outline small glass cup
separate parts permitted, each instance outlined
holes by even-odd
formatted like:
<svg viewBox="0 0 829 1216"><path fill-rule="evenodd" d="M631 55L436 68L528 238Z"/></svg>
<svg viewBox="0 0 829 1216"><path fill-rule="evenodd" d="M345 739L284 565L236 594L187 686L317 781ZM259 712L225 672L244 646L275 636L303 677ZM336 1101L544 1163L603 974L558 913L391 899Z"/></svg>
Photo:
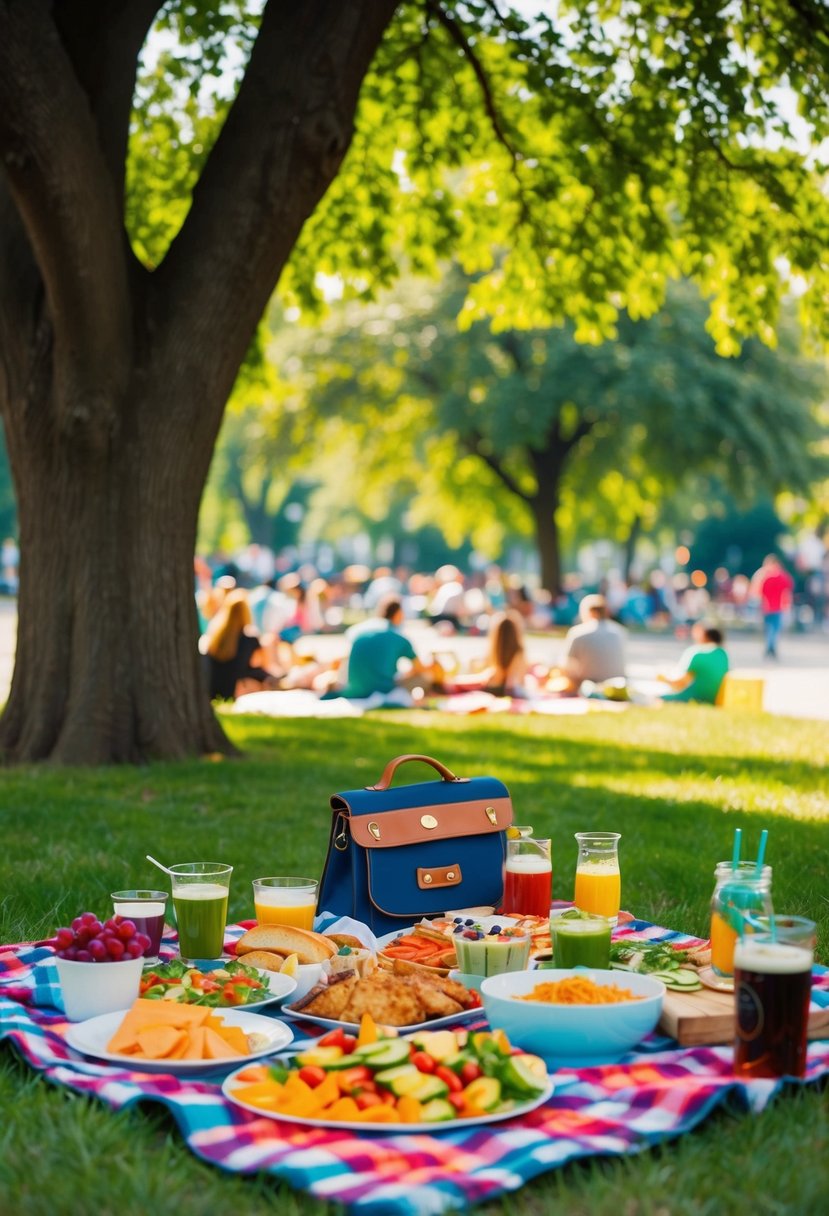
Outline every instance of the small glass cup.
<svg viewBox="0 0 829 1216"><path fill-rule="evenodd" d="M574 903L579 909L608 919L613 926L617 923L621 899L621 885L618 855L618 843L621 834L609 832L575 833L579 849L575 879Z"/></svg>
<svg viewBox="0 0 829 1216"><path fill-rule="evenodd" d="M178 929L180 955L186 962L194 962L200 959L218 959L222 956L226 923L230 880L233 867L223 863L209 862L194 862L171 866L173 901Z"/></svg>
<svg viewBox="0 0 829 1216"><path fill-rule="evenodd" d="M579 966L605 970L609 968L610 962L611 927L608 919L575 909L571 909L549 918L554 955L554 967L562 969L571 969Z"/></svg>
<svg viewBox="0 0 829 1216"><path fill-rule="evenodd" d="M318 882L312 879L289 877L266 877L253 880L255 914L258 923L289 925L312 931L317 902Z"/></svg>
<svg viewBox="0 0 829 1216"><path fill-rule="evenodd" d="M114 914L133 921L138 931L150 938L150 944L144 952L143 959L153 962L157 961L162 938L168 894L164 891L139 889L111 892Z"/></svg>
<svg viewBox="0 0 829 1216"><path fill-rule="evenodd" d="M808 1022L816 924L804 918L782 916L774 918L772 931L747 934L735 944L734 953L736 1025L734 1072L743 1077L803 1077L806 1069Z"/></svg>

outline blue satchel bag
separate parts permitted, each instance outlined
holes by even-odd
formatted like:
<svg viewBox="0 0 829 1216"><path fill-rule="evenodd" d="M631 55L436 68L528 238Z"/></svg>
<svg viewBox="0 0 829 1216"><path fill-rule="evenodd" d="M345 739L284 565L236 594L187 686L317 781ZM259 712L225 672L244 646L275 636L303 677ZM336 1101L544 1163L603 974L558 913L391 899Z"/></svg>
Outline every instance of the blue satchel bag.
<svg viewBox="0 0 829 1216"><path fill-rule="evenodd" d="M391 760L376 785L332 795L333 817L327 857L321 881L317 911L352 916L380 935L454 908L497 906L503 896L503 868L506 850L506 832L512 821L512 807L508 789L494 777L460 778L435 759L420 755L404 755ZM435 768L442 779L389 788L399 765L418 760Z"/></svg>

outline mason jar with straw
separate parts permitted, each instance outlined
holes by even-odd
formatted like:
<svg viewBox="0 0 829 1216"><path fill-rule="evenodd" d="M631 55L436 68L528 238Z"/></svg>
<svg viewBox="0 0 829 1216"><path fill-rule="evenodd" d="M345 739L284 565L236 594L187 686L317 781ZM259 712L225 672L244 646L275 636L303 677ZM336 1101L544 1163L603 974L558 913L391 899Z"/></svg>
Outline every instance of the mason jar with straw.
<svg viewBox="0 0 829 1216"><path fill-rule="evenodd" d="M762 922L773 915L771 890L772 868L764 863L768 831L762 832L756 861L740 861L741 829L735 830L732 860L718 863L715 869L715 886L711 903L711 937L712 967L717 975L726 979L734 977L734 945L744 933L762 927Z"/></svg>

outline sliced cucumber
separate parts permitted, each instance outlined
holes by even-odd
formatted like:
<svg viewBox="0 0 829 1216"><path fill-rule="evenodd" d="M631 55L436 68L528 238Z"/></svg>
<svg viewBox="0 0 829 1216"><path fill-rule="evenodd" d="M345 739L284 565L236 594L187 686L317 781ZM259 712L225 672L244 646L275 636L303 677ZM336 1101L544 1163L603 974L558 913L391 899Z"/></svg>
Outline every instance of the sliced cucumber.
<svg viewBox="0 0 829 1216"><path fill-rule="evenodd" d="M365 1064L374 1069L390 1068L408 1062L410 1055L411 1044L403 1039L387 1039L359 1048L354 1053L358 1058L358 1062Z"/></svg>
<svg viewBox="0 0 829 1216"><path fill-rule="evenodd" d="M546 1086L546 1076L541 1076L531 1070L520 1057L514 1056L505 1060L500 1070L500 1077L504 1087L521 1096L533 1097L544 1090Z"/></svg>
<svg viewBox="0 0 829 1216"><path fill-rule="evenodd" d="M696 972L685 969L678 969L667 971L656 971L649 973L651 978L661 981L666 987L674 991L691 992L699 990L703 987Z"/></svg>
<svg viewBox="0 0 829 1216"><path fill-rule="evenodd" d="M435 1098L427 1103L422 1109L421 1114L421 1118L423 1122L438 1122L452 1120L457 1117L457 1112L453 1106L447 1101L441 1098Z"/></svg>
<svg viewBox="0 0 829 1216"><path fill-rule="evenodd" d="M397 1067L385 1069L375 1074L375 1080L389 1089L398 1097L414 1093L419 1087L423 1076L414 1065L405 1064Z"/></svg>
<svg viewBox="0 0 829 1216"><path fill-rule="evenodd" d="M444 1098L448 1093L448 1085L437 1076L421 1074L421 1082L408 1092L411 1096L424 1103L434 1099Z"/></svg>
<svg viewBox="0 0 829 1216"><path fill-rule="evenodd" d="M501 1084L496 1078L483 1076L478 1078L467 1086L463 1092L466 1103L484 1111L489 1111L498 1106L501 1100L502 1089Z"/></svg>

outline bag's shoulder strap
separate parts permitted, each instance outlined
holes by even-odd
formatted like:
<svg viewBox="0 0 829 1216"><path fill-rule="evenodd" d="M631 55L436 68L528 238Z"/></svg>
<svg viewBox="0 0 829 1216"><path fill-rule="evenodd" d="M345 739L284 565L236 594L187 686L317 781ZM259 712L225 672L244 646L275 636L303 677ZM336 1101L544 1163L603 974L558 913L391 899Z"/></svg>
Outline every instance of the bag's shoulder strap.
<svg viewBox="0 0 829 1216"><path fill-rule="evenodd" d="M399 766L405 763L416 761L426 763L435 769L444 781L451 782L457 782L465 780L456 776L449 768L434 758L419 754L406 754L392 759L386 766L380 779L375 785L364 787L369 790L380 791L388 789Z"/></svg>

